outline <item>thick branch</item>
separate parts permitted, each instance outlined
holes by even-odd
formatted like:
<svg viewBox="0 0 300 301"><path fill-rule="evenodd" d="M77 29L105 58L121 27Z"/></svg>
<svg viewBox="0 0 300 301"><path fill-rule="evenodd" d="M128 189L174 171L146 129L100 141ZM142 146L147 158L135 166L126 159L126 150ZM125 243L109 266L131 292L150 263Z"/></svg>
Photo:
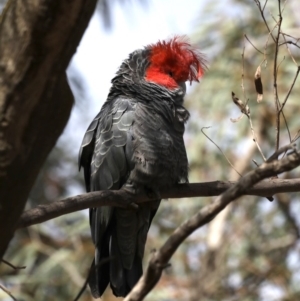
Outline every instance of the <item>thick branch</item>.
<svg viewBox="0 0 300 301"><path fill-rule="evenodd" d="M46 205L40 205L35 208L25 211L22 215L18 225L18 228L26 227L58 217L62 215L89 208L94 207L99 207L109 205L119 207L124 207L133 202L138 204L152 200L145 195L133 195L121 190L117 190L115 191L102 191L92 192L67 198L62 200L56 201ZM215 182L196 183L190 184L181 184L161 192L162 198L204 197L205 196L217 196L237 184L233 182L213 181ZM285 179L274 179L264 181L245 191L245 195L270 196L278 193L287 192L295 192L300 191L300 179L293 179L289 180Z"/></svg>
<svg viewBox="0 0 300 301"><path fill-rule="evenodd" d="M0 19L0 258L2 257L12 236L22 212L30 190L46 157L55 144L68 119L73 102L73 98L65 75L65 71L77 47L96 5L96 0L75 0L71 1L61 0L9 0Z"/></svg>
<svg viewBox="0 0 300 301"><path fill-rule="evenodd" d="M154 255L151 259L147 268L144 274L136 285L124 300L125 301L139 301L143 299L159 280L163 270L167 265L170 259L179 246L193 231L206 224L210 221L231 202L237 198L245 194L249 188L263 179L276 175L285 171L288 171L300 165L300 157L298 153L294 153L278 161L277 160L270 163L265 163L260 167L244 176L234 185L217 198L213 203L203 208L196 214L177 228L164 244Z"/></svg>

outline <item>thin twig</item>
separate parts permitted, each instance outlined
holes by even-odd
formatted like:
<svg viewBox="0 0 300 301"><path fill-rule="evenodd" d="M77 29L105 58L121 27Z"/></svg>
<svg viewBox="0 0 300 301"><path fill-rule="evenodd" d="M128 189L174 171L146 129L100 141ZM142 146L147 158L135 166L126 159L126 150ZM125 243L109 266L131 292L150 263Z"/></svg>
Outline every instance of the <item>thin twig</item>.
<svg viewBox="0 0 300 301"><path fill-rule="evenodd" d="M27 267L25 266L18 266L20 267L16 266L15 266L9 262L3 259L1 259L1 261L12 268L16 270L20 269L24 269Z"/></svg>
<svg viewBox="0 0 300 301"><path fill-rule="evenodd" d="M300 46L296 43L292 41L286 41L279 44L279 46L280 46L288 44L291 44L299 48L300 50Z"/></svg>
<svg viewBox="0 0 300 301"><path fill-rule="evenodd" d="M267 4L268 0L266 0L264 5L262 9L262 12L264 12L264 10Z"/></svg>
<svg viewBox="0 0 300 301"><path fill-rule="evenodd" d="M283 111L281 111L281 113L283 117L287 131L288 132L289 140L290 144L292 142L291 135L287 121L287 120Z"/></svg>
<svg viewBox="0 0 300 301"><path fill-rule="evenodd" d="M0 289L1 289L15 301L17 301L17 300L7 288L0 284Z"/></svg>
<svg viewBox="0 0 300 301"><path fill-rule="evenodd" d="M296 142L300 137L300 130L298 130L294 137L293 136L292 142Z"/></svg>
<svg viewBox="0 0 300 301"><path fill-rule="evenodd" d="M282 115L284 119L285 125L288 132L289 137L289 141L292 142L292 140L289 128L285 115L283 111L284 106L285 106L288 99L294 87L296 81L298 77L300 70L300 66L298 66L297 69L295 76L288 92L283 102L280 106L280 111L279 109L278 115L282 114ZM295 63L297 63L296 62L291 54L291 56L292 58Z"/></svg>
<svg viewBox="0 0 300 301"><path fill-rule="evenodd" d="M296 42L300 41L300 38L297 38L286 33L281 33L284 35L294 39L298 41Z"/></svg>
<svg viewBox="0 0 300 301"><path fill-rule="evenodd" d="M254 1L257 5L261 14L263 20L269 32L269 33L275 43L275 39L273 35L271 30L270 29L268 24L265 18L264 12L265 6L266 8L267 0L265 3L263 8L262 8L259 0L254 0Z"/></svg>
<svg viewBox="0 0 300 301"><path fill-rule="evenodd" d="M279 116L278 120L280 121L280 112L282 116L284 120L284 122L288 133L289 139L290 144L291 142L291 136L289 128L287 121L287 120L284 113L282 109L282 105L280 103L278 98L278 102L280 107L280 111L277 113ZM285 58L285 56L278 65L277 69L277 73L278 75L280 65L281 65Z"/></svg>
<svg viewBox="0 0 300 301"><path fill-rule="evenodd" d="M239 173L239 176L242 176L235 168L233 164L231 162L227 157L220 147L210 138L209 137L204 131L204 129L208 129L211 127L204 127L200 129L202 130L201 131L205 136L208 140L209 140L215 145L225 158L229 164L238 175Z"/></svg>
<svg viewBox="0 0 300 301"><path fill-rule="evenodd" d="M277 26L277 25L276 23L272 29L272 31L268 33L268 36L265 44L264 51L264 59L261 63L261 66L265 60L267 64L267 49L269 42L270 37L273 32Z"/></svg>
<svg viewBox="0 0 300 301"><path fill-rule="evenodd" d="M277 113L276 116L276 144L275 148L277 151L279 147L280 137L280 105L278 93L278 86L277 82L278 76L278 69L277 65L279 49L279 41L281 29L282 20L281 7L281 0L278 0L278 5L279 19L277 23L277 34L274 41L275 43L274 57L273 76L274 97L275 105Z"/></svg>
<svg viewBox="0 0 300 301"><path fill-rule="evenodd" d="M268 163L272 162L278 158L278 156L288 151L289 150L294 150L296 146L295 142L290 144L286 145L280 148L265 161Z"/></svg>
<svg viewBox="0 0 300 301"><path fill-rule="evenodd" d="M277 78L278 76L278 68L277 64L279 48L279 41L281 30L282 18L281 5L280 0L278 0L279 21L274 20L276 23L274 27L271 31L267 22L265 18L264 12L265 6L266 8L267 0L265 3L263 9L259 0L254 0L254 1L257 5L261 14L263 20L268 30L269 34L272 38L275 44L274 58L273 75L274 96L275 102L276 112L277 110L276 119L276 143L275 147L276 151L279 147L280 135L280 113L278 113L280 109L280 104L278 94ZM277 33L275 38L273 34L273 30L277 27ZM266 52L267 45L268 43L268 38L266 43L265 50L265 54Z"/></svg>
<svg viewBox="0 0 300 301"><path fill-rule="evenodd" d="M281 11L281 13L282 15L284 11L286 6L287 0L285 0L283 4L283 7Z"/></svg>
<svg viewBox="0 0 300 301"><path fill-rule="evenodd" d="M244 36L247 40L252 46L254 49L263 55L265 55L265 53L259 50L251 41L247 36L245 33Z"/></svg>
<svg viewBox="0 0 300 301"><path fill-rule="evenodd" d="M293 61L297 66L297 70L293 81L291 86L282 104L281 105L279 112L279 114L281 113L284 119L285 124L288 132L290 142L292 142L290 131L288 125L283 109L293 89L295 83L299 74L300 68L300 66L299 66L286 43L282 43L278 45L286 44L286 47L289 54ZM286 41L285 34L283 33L281 33L284 40Z"/></svg>
<svg viewBox="0 0 300 301"><path fill-rule="evenodd" d="M287 50L295 65L298 67L299 65L296 60L292 54L290 49L287 44L289 44L289 41L286 41L286 38L284 33L281 33L282 36L285 42L280 44L279 46L283 45L284 43L285 45ZM300 46L299 47L298 45L296 46L300 48Z"/></svg>
<svg viewBox="0 0 300 301"><path fill-rule="evenodd" d="M246 97L244 85L244 63L245 59L244 61L245 45L245 39L243 41L244 42L242 54L241 53L242 59L242 71L241 82L241 86L243 94L243 101L245 104L246 100ZM244 39L245 37L245 36L244 34Z"/></svg>
<svg viewBox="0 0 300 301"><path fill-rule="evenodd" d="M264 161L266 161L266 159L262 151L258 142L258 140L256 136L252 122L252 121L251 117L250 112L248 116L249 121L252 134L253 138L254 143L255 142L258 149Z"/></svg>
<svg viewBox="0 0 300 301"><path fill-rule="evenodd" d="M283 102L279 111L279 113L281 113L293 89L296 81L298 77L300 70L300 66L298 66L294 79L286 96Z"/></svg>
<svg viewBox="0 0 300 301"><path fill-rule="evenodd" d="M281 64L282 64L285 59L285 55L279 63L277 67L277 71L276 69L277 73L279 72L279 68Z"/></svg>

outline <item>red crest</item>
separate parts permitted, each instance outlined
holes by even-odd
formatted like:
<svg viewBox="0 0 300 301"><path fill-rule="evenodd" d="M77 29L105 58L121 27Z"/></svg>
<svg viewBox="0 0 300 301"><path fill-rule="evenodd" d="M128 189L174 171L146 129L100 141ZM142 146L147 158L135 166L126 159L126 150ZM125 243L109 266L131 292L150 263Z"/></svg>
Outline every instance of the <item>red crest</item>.
<svg viewBox="0 0 300 301"><path fill-rule="evenodd" d="M155 44L150 45L146 48L150 48L150 55L149 59L151 64L146 71L146 80L159 84L171 89L178 87L178 83L188 81L197 81L203 74L206 68L205 61L202 54L183 37L175 37L166 41L160 41Z"/></svg>

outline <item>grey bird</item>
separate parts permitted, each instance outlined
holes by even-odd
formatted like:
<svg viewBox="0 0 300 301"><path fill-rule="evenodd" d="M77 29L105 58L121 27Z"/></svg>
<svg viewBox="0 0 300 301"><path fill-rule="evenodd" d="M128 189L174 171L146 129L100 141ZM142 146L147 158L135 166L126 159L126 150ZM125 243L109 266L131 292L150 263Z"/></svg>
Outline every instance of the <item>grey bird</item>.
<svg viewBox="0 0 300 301"><path fill-rule="evenodd" d="M84 136L79 155L79 166L83 168L87 191L129 189L132 193L142 190L154 193L159 196L159 191L178 183L188 182L188 162L183 137L186 122L190 114L183 106L183 100L186 90L185 81L198 81L205 69L205 59L184 37L175 37L165 41L160 41L133 52L121 65L114 78L107 99L100 112L91 123ZM97 298L102 295L109 283L115 296L126 296L142 275L142 262L147 235L152 220L160 204L160 200L140 204L136 210L129 208L116 208L108 206L90 209L90 225L92 238L95 245L95 257L90 271L89 284L93 296ZM103 263L106 258L111 259Z"/></svg>

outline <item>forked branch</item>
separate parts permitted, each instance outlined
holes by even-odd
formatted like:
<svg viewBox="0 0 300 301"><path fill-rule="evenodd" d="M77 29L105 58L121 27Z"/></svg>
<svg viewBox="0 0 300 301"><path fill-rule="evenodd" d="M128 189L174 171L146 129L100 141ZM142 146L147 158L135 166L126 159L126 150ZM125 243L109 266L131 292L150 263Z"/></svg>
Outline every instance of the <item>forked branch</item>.
<svg viewBox="0 0 300 301"><path fill-rule="evenodd" d="M191 233L209 222L222 210L231 202L246 193L247 189L265 178L273 176L283 172L291 170L300 165L300 154L296 151L280 160L276 160L269 163L265 163L255 170L250 172L241 178L237 183L227 190L212 203L202 209L192 217L178 227L171 235L164 244L152 257L144 274L136 285L123 301L138 301L142 300L160 279L163 269L168 265L169 261L179 246ZM279 152L272 157L278 157L280 153Z"/></svg>

